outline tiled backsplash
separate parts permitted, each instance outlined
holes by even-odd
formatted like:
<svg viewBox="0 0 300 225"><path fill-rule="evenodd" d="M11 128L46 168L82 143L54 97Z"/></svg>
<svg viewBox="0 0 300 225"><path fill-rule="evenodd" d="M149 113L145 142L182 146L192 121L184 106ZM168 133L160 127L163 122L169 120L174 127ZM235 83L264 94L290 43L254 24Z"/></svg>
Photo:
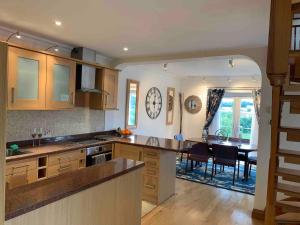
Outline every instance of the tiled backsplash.
<svg viewBox="0 0 300 225"><path fill-rule="evenodd" d="M41 127L51 130L52 136L58 136L78 134L99 131L103 131L105 128L105 112L98 110L91 110L87 108L76 108L72 110L54 111L8 111L7 118L7 141L14 141L30 139L31 137L30 132L31 134L32 129Z"/></svg>

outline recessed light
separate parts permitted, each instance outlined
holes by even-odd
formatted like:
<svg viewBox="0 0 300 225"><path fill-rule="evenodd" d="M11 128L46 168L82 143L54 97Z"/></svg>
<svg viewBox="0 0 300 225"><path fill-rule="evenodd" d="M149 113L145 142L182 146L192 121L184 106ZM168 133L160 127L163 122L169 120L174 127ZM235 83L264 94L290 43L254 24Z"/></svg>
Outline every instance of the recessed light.
<svg viewBox="0 0 300 225"><path fill-rule="evenodd" d="M58 48L54 48L54 51L57 52L60 50Z"/></svg>
<svg viewBox="0 0 300 225"><path fill-rule="evenodd" d="M166 63L164 64L163 65L163 70L166 71L168 70L168 64Z"/></svg>
<svg viewBox="0 0 300 225"><path fill-rule="evenodd" d="M61 26L62 24L62 22L57 20L55 22L56 27L57 26Z"/></svg>
<svg viewBox="0 0 300 225"><path fill-rule="evenodd" d="M128 47L124 47L123 50L124 51L128 51L129 50Z"/></svg>

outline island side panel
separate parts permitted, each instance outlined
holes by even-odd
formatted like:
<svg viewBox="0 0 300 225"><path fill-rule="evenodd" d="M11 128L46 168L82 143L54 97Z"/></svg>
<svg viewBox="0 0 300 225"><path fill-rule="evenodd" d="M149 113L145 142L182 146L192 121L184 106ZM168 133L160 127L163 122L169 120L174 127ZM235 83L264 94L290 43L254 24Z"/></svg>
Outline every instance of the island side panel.
<svg viewBox="0 0 300 225"><path fill-rule="evenodd" d="M7 97L7 44L2 42L0 42L0 95L0 172L1 170L0 179L0 200L1 204L0 211L0 224L4 224L5 212L5 170L6 140L6 119Z"/></svg>
<svg viewBox="0 0 300 225"><path fill-rule="evenodd" d="M7 221L5 221L5 225L56 225L60 224L67 225L81 225L85 224L90 225L141 225L141 195L142 189L141 185L142 179L142 168L129 172L129 173L83 191L42 207Z"/></svg>
<svg viewBox="0 0 300 225"><path fill-rule="evenodd" d="M159 174L160 172L160 178L159 189L160 189L158 198L158 202L161 203L165 201L171 197L175 194L176 171L176 153L171 151L160 151L160 169Z"/></svg>

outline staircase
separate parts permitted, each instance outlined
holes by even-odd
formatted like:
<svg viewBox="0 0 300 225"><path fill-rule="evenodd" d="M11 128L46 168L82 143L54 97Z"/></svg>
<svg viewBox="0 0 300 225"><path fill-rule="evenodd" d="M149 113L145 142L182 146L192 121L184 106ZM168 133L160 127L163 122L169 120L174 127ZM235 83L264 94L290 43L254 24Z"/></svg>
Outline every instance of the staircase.
<svg viewBox="0 0 300 225"><path fill-rule="evenodd" d="M299 13L300 18L300 3L293 4L293 0L272 0L271 11L269 40L268 59L268 70L267 68L268 77L272 86L272 111L271 134L271 149L269 166L268 187L265 221L265 225L275 225L296 224L300 225L300 127L282 125L282 119L291 115L298 115L300 121L300 52L298 48L291 52L290 47L295 48L297 39L297 46L300 46L300 37L295 37L293 19L295 13ZM296 149L285 149L281 142L283 133L286 133L286 141L290 141L295 143L299 143L299 145L292 144ZM287 115L282 111L284 104L290 104L290 114ZM300 28L300 19L299 20L299 30ZM293 33L293 40L291 37Z"/></svg>

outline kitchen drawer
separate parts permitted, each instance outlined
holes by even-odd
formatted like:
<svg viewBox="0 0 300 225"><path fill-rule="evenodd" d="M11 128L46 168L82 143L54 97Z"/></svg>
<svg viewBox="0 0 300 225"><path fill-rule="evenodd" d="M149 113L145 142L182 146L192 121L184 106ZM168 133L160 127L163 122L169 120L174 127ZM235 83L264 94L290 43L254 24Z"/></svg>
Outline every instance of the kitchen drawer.
<svg viewBox="0 0 300 225"><path fill-rule="evenodd" d="M159 176L159 172L158 168L149 167L145 167L143 173L144 175L149 176L153 176L157 177Z"/></svg>
<svg viewBox="0 0 300 225"><path fill-rule="evenodd" d="M143 179L143 186L144 190L148 190L149 195L151 193L156 194L158 190L158 179L154 177L150 176L144 176Z"/></svg>
<svg viewBox="0 0 300 225"><path fill-rule="evenodd" d="M56 176L64 173L79 169L79 160L73 160L75 161L64 162L51 166L48 167L48 173L47 177L49 178L50 177Z"/></svg>
<svg viewBox="0 0 300 225"><path fill-rule="evenodd" d="M67 152L55 154L49 155L49 164L47 165L51 166L60 164L68 162L75 160L84 158L86 157L85 154L86 154L84 149L80 149L80 150L69 151Z"/></svg>
<svg viewBox="0 0 300 225"><path fill-rule="evenodd" d="M32 159L27 159L23 160L13 161L6 164L6 175L11 175L17 173L23 173L30 170L34 170L37 169L37 159L35 158L30 158Z"/></svg>
<svg viewBox="0 0 300 225"><path fill-rule="evenodd" d="M121 144L115 144L114 153L114 158L118 158L120 157L128 159L137 160L141 160L142 158L142 148L140 147L135 146L131 145Z"/></svg>
<svg viewBox="0 0 300 225"><path fill-rule="evenodd" d="M144 156L145 167L148 168L148 167L155 168L159 168L159 161L160 160L151 158L145 157Z"/></svg>
<svg viewBox="0 0 300 225"><path fill-rule="evenodd" d="M16 173L11 175L7 175L6 178L6 183L8 183L8 186L10 189L16 187L31 183L36 182L37 180L37 170L27 170L29 171L25 171L18 173Z"/></svg>
<svg viewBox="0 0 300 225"><path fill-rule="evenodd" d="M153 150L148 148L144 148L144 157L155 158L155 159L159 159L160 152L158 151L160 150Z"/></svg>

